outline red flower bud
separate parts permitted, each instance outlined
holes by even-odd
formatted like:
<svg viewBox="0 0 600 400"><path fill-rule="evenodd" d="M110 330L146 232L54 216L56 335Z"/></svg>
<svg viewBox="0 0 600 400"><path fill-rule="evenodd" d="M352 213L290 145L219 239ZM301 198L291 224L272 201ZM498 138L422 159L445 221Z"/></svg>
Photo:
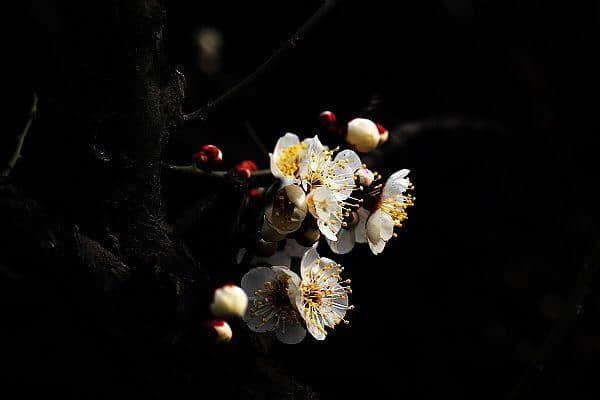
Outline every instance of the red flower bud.
<svg viewBox="0 0 600 400"><path fill-rule="evenodd" d="M232 330L228 323L222 320L214 320L207 323L208 328L215 341L220 342L229 342L232 337Z"/></svg>
<svg viewBox="0 0 600 400"><path fill-rule="evenodd" d="M255 162L251 160L246 160L242 161L236 165L236 169L247 169L253 172L258 170L258 168Z"/></svg>
<svg viewBox="0 0 600 400"><path fill-rule="evenodd" d="M202 146L201 151L202 152L206 154L210 162L214 165L219 164L222 162L223 158L222 151L217 147L213 145L209 144Z"/></svg>
<svg viewBox="0 0 600 400"><path fill-rule="evenodd" d="M252 173L249 168L243 168L235 167L233 171L237 176L248 179L251 177Z"/></svg>
<svg viewBox="0 0 600 400"><path fill-rule="evenodd" d="M319 116L320 121L323 128L329 131L335 131L336 127L336 117L334 113L330 111L323 111Z"/></svg>
<svg viewBox="0 0 600 400"><path fill-rule="evenodd" d="M385 143L388 139L389 135L389 133L388 129L383 126L382 124L378 123L376 123L376 125L380 135L379 144Z"/></svg>
<svg viewBox="0 0 600 400"><path fill-rule="evenodd" d="M264 187L257 187L255 188L251 188L248 192L249 197L258 198L262 196L265 190Z"/></svg>
<svg viewBox="0 0 600 400"><path fill-rule="evenodd" d="M202 151L193 154L192 159L193 163L200 168L202 168L209 160L209 158L207 154Z"/></svg>

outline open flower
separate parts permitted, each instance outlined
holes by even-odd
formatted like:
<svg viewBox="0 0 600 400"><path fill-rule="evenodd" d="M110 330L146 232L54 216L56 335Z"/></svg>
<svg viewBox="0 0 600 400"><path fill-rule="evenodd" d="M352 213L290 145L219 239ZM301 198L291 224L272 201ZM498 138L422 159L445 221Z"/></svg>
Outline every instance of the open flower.
<svg viewBox="0 0 600 400"><path fill-rule="evenodd" d="M348 295L351 291L349 286L343 286L350 283L349 279L340 283L341 266L328 258L320 257L314 246L303 255L301 263L301 273L302 279L296 294L290 292L290 296L294 296L297 308L305 322L308 331L318 340L324 340L327 334L325 327L333 328L342 321L346 322L344 318L346 311L354 307L348 305Z"/></svg>
<svg viewBox="0 0 600 400"><path fill-rule="evenodd" d="M309 139L309 145L306 153L300 164L299 176L302 187L308 192L307 200L309 211L317 220L319 229L328 239L333 241L337 240L337 234L341 228L343 219L349 212L349 205L347 201L356 188L355 179L355 173L361 166L361 161L357 154L350 150L344 150L333 157L334 152L322 145L319 139L316 135L313 139Z"/></svg>
<svg viewBox="0 0 600 400"><path fill-rule="evenodd" d="M300 278L287 267L279 266L272 267L257 267L246 273L242 279L241 284L249 299L249 304L244 319L250 329L256 332L274 332L277 338L284 343L293 344L301 342L306 334L306 330L301 324L301 318L296 308L296 304L290 301L298 296L300 284Z"/></svg>
<svg viewBox="0 0 600 400"><path fill-rule="evenodd" d="M309 146L309 140L306 140L300 143L298 136L292 133L287 133L277 141L274 151L270 156L270 166L272 174L276 177L291 182L295 182L303 159Z"/></svg>
<svg viewBox="0 0 600 400"><path fill-rule="evenodd" d="M398 227L402 226L402 222L407 219L407 208L413 205L413 197L404 193L412 186L408 177L409 169L403 169L391 175L386 182L373 212L369 217L366 224L366 234L368 243L371 249L374 254L380 254L383 250L387 242L394 234L394 227Z"/></svg>
<svg viewBox="0 0 600 400"><path fill-rule="evenodd" d="M369 211L364 208L360 207L356 212L355 216L358 220L346 227L342 227L337 234L337 240L334 241L327 239L326 240L331 250L337 254L346 254L350 252L356 243L367 243L366 229L366 225L369 215Z"/></svg>

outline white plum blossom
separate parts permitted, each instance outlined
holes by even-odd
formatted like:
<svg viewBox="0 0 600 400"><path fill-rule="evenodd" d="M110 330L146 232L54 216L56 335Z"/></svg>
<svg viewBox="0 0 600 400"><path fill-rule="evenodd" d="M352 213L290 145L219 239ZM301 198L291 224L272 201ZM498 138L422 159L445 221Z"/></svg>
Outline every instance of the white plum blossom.
<svg viewBox="0 0 600 400"><path fill-rule="evenodd" d="M366 231L367 241L373 253L377 255L382 252L387 242L391 239L394 234L394 227L402 226L402 222L407 218L407 208L413 205L413 197L404 193L412 186L408 177L409 169L403 169L391 175L386 182L383 188L379 199L375 208L369 217L366 224Z"/></svg>
<svg viewBox="0 0 600 400"><path fill-rule="evenodd" d="M301 342L306 334L306 330L301 324L301 317L295 303L290 300L297 298L301 281L299 277L287 267L281 266L257 267L245 274L241 284L249 299L249 304L244 319L248 327L254 332L274 332L276 337L282 342L288 344L295 344Z"/></svg>
<svg viewBox="0 0 600 400"><path fill-rule="evenodd" d="M300 164L299 175L302 187L308 192L307 200L309 212L316 218L319 229L328 239L333 241L337 240L337 234L341 228L343 219L349 212L349 205L347 201L350 197L353 191L357 189L355 182L355 173L362 165L360 159L356 153L351 150L345 150L338 153L333 157L334 152L321 144L320 139L316 135L309 143L308 149Z"/></svg>
<svg viewBox="0 0 600 400"><path fill-rule="evenodd" d="M296 182L301 162L305 156L307 150L309 146L309 140L300 142L298 136L292 133L287 133L278 139L274 151L270 155L270 166L271 172L275 177L283 180L288 183Z"/></svg>
<svg viewBox="0 0 600 400"><path fill-rule="evenodd" d="M329 246L332 251L337 254L348 254L354 247L355 243L367 243L366 229L366 225L369 215L369 211L362 207L360 207L356 212L358 221L354 226L348 228L344 227L338 232L336 241L326 239Z"/></svg>
<svg viewBox="0 0 600 400"><path fill-rule="evenodd" d="M327 334L325 327L333 328L342 321L348 323L344 319L346 312L354 307L348 305L348 295L351 291L348 285L350 280L340 281L341 266L332 260L318 255L315 246L306 252L301 262L301 275L302 279L299 285L299 290L294 294L290 292L290 296L294 296L297 309L304 320L307 329L316 340L324 340Z"/></svg>

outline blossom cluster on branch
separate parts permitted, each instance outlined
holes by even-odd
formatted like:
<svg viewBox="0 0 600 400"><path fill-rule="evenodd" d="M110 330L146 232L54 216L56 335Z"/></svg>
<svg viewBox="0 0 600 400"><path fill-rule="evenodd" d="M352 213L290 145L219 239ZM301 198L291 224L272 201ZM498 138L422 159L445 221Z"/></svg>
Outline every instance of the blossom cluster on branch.
<svg viewBox="0 0 600 400"><path fill-rule="evenodd" d="M323 129L336 140L344 139L344 148L332 148L323 144L318 136L302 139L290 132L279 138L270 156L270 172L277 180L272 191L260 193L267 196L256 248L258 255L253 261L269 265L254 267L241 278L241 289L223 288L217 290L211 309L216 316L242 316L250 330L261 333L272 332L282 342L292 344L302 341L308 331L316 340L324 340L327 334L326 328L333 328L345 320L346 312L354 307L349 304L350 280L343 280L341 276L343 269L340 264L317 253L316 247L322 234L334 254L348 254L357 243L367 243L373 254L381 254L389 240L395 236L394 229L401 226L407 217L407 209L413 205L412 188L407 168L391 174L383 184L381 175L370 170L362 161L358 153L368 153L387 141L388 132L383 126L365 118L355 118L341 128L337 125L335 115L328 111L320 115ZM249 178L257 169L256 164L248 160L237 165L235 171ZM211 148L205 148L206 160L222 158ZM294 272L292 258L301 258L299 273Z"/></svg>

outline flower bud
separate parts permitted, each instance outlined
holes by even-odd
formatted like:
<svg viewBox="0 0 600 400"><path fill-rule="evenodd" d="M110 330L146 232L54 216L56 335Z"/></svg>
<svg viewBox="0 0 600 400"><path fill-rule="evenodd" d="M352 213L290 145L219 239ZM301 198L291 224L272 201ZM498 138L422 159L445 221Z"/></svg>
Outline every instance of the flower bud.
<svg viewBox="0 0 600 400"><path fill-rule="evenodd" d="M328 131L335 131L336 125L336 117L334 113L330 111L323 111L319 116L320 121L323 128Z"/></svg>
<svg viewBox="0 0 600 400"><path fill-rule="evenodd" d="M265 216L276 230L281 233L285 234L293 232L299 228L307 213L307 207L306 196L303 190L298 185L291 184L280 189L275 195L272 207L269 214L265 213Z"/></svg>
<svg viewBox="0 0 600 400"><path fill-rule="evenodd" d="M376 123L376 125L378 129L379 135L379 145L383 144L384 143L388 140L389 136L389 132L382 124L378 123Z"/></svg>
<svg viewBox="0 0 600 400"><path fill-rule="evenodd" d="M194 153L192 157L192 162L199 168L204 168L204 165L209 162L209 158L206 153L205 153L201 151L200 152Z"/></svg>
<svg viewBox="0 0 600 400"><path fill-rule="evenodd" d="M281 233L275 229L269 221L272 210L270 206L265 212L264 217L263 225L260 232L261 238L268 242L275 242L283 240L287 236Z"/></svg>
<svg viewBox="0 0 600 400"><path fill-rule="evenodd" d="M207 155L208 159L211 164L216 165L221 163L223 159L223 156L221 150L217 147L213 145L209 144L202 146L201 151Z"/></svg>
<svg viewBox="0 0 600 400"><path fill-rule="evenodd" d="M367 187L371 185L375 179L373 172L366 168L361 168L357 170L356 174L358 178L360 185L367 186Z"/></svg>
<svg viewBox="0 0 600 400"><path fill-rule="evenodd" d="M226 321L220 320L213 320L208 323L208 327L211 333L215 336L215 340L218 342L227 342L231 341L232 337L232 330L230 326Z"/></svg>
<svg viewBox="0 0 600 400"><path fill-rule="evenodd" d="M377 146L379 142L379 132L375 123L368 119L362 118L355 118L348 123L347 128L346 141L355 147L357 151L365 153L374 150Z"/></svg>
<svg viewBox="0 0 600 400"><path fill-rule="evenodd" d="M248 169L250 172L254 172L258 170L258 168L255 162L251 160L245 160L240 162L234 167L237 169Z"/></svg>
<svg viewBox="0 0 600 400"><path fill-rule="evenodd" d="M265 188L263 187L256 187L248 190L248 195L253 198L261 198L265 191Z"/></svg>
<svg viewBox="0 0 600 400"><path fill-rule="evenodd" d="M248 303L248 299L246 293L240 287L230 284L222 287L216 290L213 297L213 301L210 306L210 310L215 316L223 318L232 317L243 317Z"/></svg>

